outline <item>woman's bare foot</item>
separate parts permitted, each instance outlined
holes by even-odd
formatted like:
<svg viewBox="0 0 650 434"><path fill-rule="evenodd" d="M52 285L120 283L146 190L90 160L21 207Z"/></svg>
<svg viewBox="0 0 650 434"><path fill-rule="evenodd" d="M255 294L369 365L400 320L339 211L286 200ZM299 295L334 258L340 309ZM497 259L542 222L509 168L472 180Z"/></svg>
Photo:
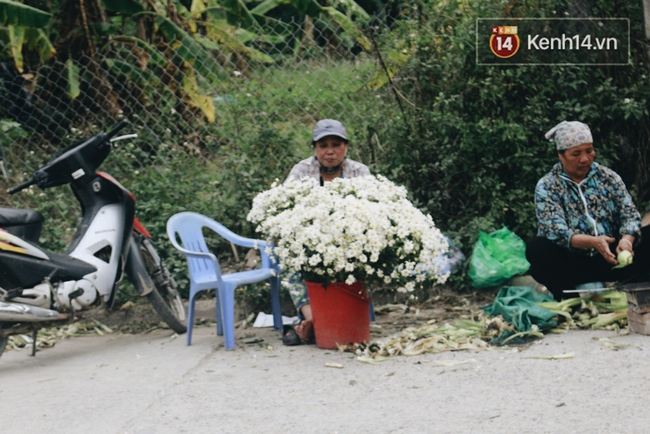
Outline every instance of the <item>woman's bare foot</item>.
<svg viewBox="0 0 650 434"><path fill-rule="evenodd" d="M294 328L297 335L304 341L308 343L314 338L314 333L313 322L310 320L304 320Z"/></svg>

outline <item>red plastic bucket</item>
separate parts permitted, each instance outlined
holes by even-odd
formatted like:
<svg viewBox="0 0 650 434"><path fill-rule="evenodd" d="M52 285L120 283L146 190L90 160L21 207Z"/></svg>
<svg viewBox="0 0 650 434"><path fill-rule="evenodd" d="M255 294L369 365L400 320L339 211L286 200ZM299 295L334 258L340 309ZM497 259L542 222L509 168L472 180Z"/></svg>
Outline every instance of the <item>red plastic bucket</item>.
<svg viewBox="0 0 650 434"><path fill-rule="evenodd" d="M341 282L330 283L325 288L322 283L306 282L312 313L316 344L319 348L328 349L338 349L337 344L344 345L351 343L369 342L370 337L370 321L369 304L371 299L363 282L356 282L351 285Z"/></svg>

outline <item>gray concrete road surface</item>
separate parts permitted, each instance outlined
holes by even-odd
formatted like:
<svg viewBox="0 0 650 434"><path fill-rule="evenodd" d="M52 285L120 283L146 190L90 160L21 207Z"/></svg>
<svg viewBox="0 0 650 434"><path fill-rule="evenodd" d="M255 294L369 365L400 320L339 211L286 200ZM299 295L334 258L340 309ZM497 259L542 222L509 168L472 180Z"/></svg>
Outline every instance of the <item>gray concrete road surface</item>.
<svg viewBox="0 0 650 434"><path fill-rule="evenodd" d="M165 330L143 335L113 335L71 338L31 357L28 350L6 352L0 359L0 433L78 433L113 434L216 433L546 433L646 433L650 428L650 402L648 390L650 371L650 337L639 335L617 336L614 332L572 331L563 335L551 335L525 349L493 349L488 351L450 352L412 357L396 357L374 365L358 362L352 354L319 349L314 346L282 347L279 334L269 329L238 330L238 348L227 353L212 328L196 328L193 346L185 346L184 337ZM536 358L563 354L574 356L555 360ZM341 364L342 368L328 368L327 364Z"/></svg>

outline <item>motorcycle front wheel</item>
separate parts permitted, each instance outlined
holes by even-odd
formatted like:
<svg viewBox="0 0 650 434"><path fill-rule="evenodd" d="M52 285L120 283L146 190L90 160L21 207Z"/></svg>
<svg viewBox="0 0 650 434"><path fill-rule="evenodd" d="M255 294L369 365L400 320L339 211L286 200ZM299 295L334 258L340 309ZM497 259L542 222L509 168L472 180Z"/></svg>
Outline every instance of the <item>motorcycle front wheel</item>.
<svg viewBox="0 0 650 434"><path fill-rule="evenodd" d="M173 277L169 272L167 268L162 262L154 247L153 243L148 238L143 238L139 244L140 248L140 253L147 271L153 281L155 286L154 290L147 294L148 299L154 309L165 323L173 330L177 333L181 334L187 332L187 320L184 306L181 298L177 290L177 285Z"/></svg>

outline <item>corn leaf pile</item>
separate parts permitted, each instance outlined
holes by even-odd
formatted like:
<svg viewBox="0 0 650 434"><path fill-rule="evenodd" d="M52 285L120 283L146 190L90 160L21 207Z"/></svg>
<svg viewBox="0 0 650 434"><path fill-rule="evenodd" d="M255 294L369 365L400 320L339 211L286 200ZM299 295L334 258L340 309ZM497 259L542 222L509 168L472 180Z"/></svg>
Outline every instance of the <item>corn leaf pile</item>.
<svg viewBox="0 0 650 434"><path fill-rule="evenodd" d="M433 320L419 328L409 327L400 333L384 342L369 344L352 344L338 347L341 351L352 352L356 354L360 361L368 362L381 360L387 357L399 355L412 356L427 353L436 353L453 350L457 351L464 350L482 350L490 348L487 342L493 337L499 327L490 326L491 321L458 320L452 324L437 325Z"/></svg>
<svg viewBox="0 0 650 434"><path fill-rule="evenodd" d="M544 334L534 325L531 331L519 332L512 324L506 323L500 315L495 317L480 317L477 321L465 319L450 324L438 325L433 320L418 328L410 327L385 341L368 344L354 344L339 346L339 350L356 354L359 361L370 363L375 363L392 356L401 355L409 356L448 351L473 350L483 350L491 348L490 342L497 342L501 345L508 344L518 338L541 338ZM560 326L552 332L563 332L569 329L594 329L619 330L627 325L627 298L624 292L609 290L588 297L567 299L560 302L543 302L538 304L558 315Z"/></svg>
<svg viewBox="0 0 650 434"><path fill-rule="evenodd" d="M96 320L90 318L90 320L74 323L61 327L42 329L38 331L36 341L36 349L53 347L56 343L72 336L95 335L103 335L109 333L113 333L112 329ZM33 339L31 335L25 334L10 336L7 345L6 350L17 350L33 344Z"/></svg>
<svg viewBox="0 0 650 434"><path fill-rule="evenodd" d="M556 302L547 302L539 303L539 305L557 314L563 322L560 326L565 329L575 328L584 329L594 329L619 330L623 327L627 327L627 312L628 306L626 294L620 291L609 290L598 293L588 297L572 298Z"/></svg>

